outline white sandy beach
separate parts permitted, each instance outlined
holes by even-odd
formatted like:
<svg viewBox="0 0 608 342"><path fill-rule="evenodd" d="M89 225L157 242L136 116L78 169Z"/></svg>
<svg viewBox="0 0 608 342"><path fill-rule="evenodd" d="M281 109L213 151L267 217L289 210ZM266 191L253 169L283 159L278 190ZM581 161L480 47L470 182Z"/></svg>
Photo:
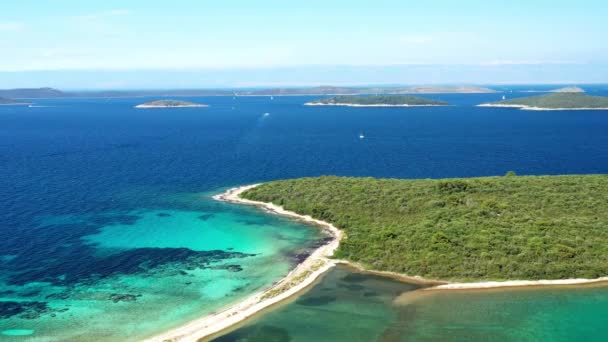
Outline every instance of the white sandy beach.
<svg viewBox="0 0 608 342"><path fill-rule="evenodd" d="M485 107L508 108L517 108L522 110L539 111L554 111L583 110L608 110L608 108L588 108L584 107L580 108L548 108L528 106L524 105L504 104L495 104L488 103L484 104L480 104L476 107Z"/></svg>
<svg viewBox="0 0 608 342"><path fill-rule="evenodd" d="M220 312L202 317L185 325L145 340L152 342L175 341L183 342L188 341L196 341L202 338L210 336L228 328L275 304L294 296L308 287L321 275L339 263L348 264L360 270L371 273L394 278L413 283L431 285L421 291L446 290L478 290L495 288L531 286L566 285L579 285L608 282L608 277L590 279L534 280L536 281L525 280L495 281L464 283L450 283L445 281L428 279L418 276L410 276L393 272L365 270L362 266L343 260L335 260L330 258L338 247L344 233L332 224L290 211L274 204L254 201L244 199L239 196L243 192L259 185L255 184L230 189L223 193L213 197L217 200L240 204L256 206L271 213L292 218L321 227L335 238L329 243L320 247L286 276L270 288L255 294L240 302Z"/></svg>
<svg viewBox="0 0 608 342"><path fill-rule="evenodd" d="M426 290L452 290L475 289L483 289L507 287L538 286L561 285L583 285L604 282L608 282L608 277L600 277L602 278L590 279L581 278L577 279L542 280L515 280L498 282L500 281L479 282L469 283L450 283L436 286L425 289Z"/></svg>
<svg viewBox="0 0 608 342"><path fill-rule="evenodd" d="M331 242L318 248L304 261L300 264L285 277L267 290L257 293L238 303L218 313L206 316L175 329L166 332L146 340L151 342L174 341L184 342L189 341L193 342L221 331L244 320L258 312L272 305L280 302L298 293L313 283L317 278L335 265L334 261L328 259L338 247L342 232L331 224L285 210L281 207L269 203L257 202L240 198L239 194L258 185L250 185L231 189L222 194L213 197L217 200L256 206L273 213L297 219L301 221L320 226L334 237Z"/></svg>

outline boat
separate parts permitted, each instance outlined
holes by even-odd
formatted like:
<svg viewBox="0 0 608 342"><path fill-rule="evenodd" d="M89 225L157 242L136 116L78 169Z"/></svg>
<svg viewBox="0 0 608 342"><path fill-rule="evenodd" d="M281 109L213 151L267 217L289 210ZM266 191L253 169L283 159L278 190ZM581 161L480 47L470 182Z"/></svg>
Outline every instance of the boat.
<svg viewBox="0 0 608 342"><path fill-rule="evenodd" d="M266 117L270 115L271 114L267 112L262 115L265 117Z"/></svg>
<svg viewBox="0 0 608 342"><path fill-rule="evenodd" d="M365 137L366 136L362 133L360 133L359 136L360 139L364 139Z"/></svg>

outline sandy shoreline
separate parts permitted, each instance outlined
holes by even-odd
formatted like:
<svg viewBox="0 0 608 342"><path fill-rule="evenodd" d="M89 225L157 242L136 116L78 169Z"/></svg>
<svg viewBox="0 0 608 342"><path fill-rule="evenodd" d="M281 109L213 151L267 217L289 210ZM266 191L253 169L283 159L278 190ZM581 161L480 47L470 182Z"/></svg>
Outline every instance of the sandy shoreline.
<svg viewBox="0 0 608 342"><path fill-rule="evenodd" d="M337 103L318 103L308 102L303 105L310 106L335 106L358 107L438 107L449 106L447 105L418 105L398 104L394 105L388 104L371 104L367 105L359 104Z"/></svg>
<svg viewBox="0 0 608 342"><path fill-rule="evenodd" d="M488 103L477 105L477 107L485 107L508 108L517 108L521 110L540 111L552 111L583 110L608 110L608 108L600 107L602 108L590 108L586 107L576 108L549 108L529 106L524 105L506 104L493 104Z"/></svg>
<svg viewBox="0 0 608 342"><path fill-rule="evenodd" d="M592 279L529 280L493 281L465 283L452 283L445 281L428 279L418 276L410 276L393 272L368 270L360 265L344 260L330 259L339 245L340 241L344 235L342 231L330 223L315 219L307 215L301 215L271 203L259 202L240 198L240 194L260 184L255 184L230 189L223 193L212 197L217 200L238 204L255 206L274 214L293 218L303 222L315 225L320 227L334 237L331 241L317 249L285 277L269 288L253 295L220 312L208 315L184 325L145 340L150 342L177 341L190 341L194 342L221 332L247 319L263 310L288 299L296 295L310 286L324 273L339 263L346 264L356 269L364 272L393 278L406 282L431 286L420 291L459 290L477 290L507 288L517 288L535 286L574 285L584 285L608 282L608 277Z"/></svg>
<svg viewBox="0 0 608 342"><path fill-rule="evenodd" d="M258 185L257 184L230 189L222 194L216 195L213 199L234 203L256 206L275 214L294 218L307 223L316 225L322 228L334 237L329 243L318 248L305 260L301 263L286 276L270 288L257 293L223 311L200 318L185 325L145 340L154 342L171 341L196 341L202 338L215 334L232 326L248 318L262 310L289 298L309 286L321 275L337 264L328 257L333 255L338 246L343 233L331 224L305 216L299 215L272 204L252 201L240 198L239 194Z"/></svg>

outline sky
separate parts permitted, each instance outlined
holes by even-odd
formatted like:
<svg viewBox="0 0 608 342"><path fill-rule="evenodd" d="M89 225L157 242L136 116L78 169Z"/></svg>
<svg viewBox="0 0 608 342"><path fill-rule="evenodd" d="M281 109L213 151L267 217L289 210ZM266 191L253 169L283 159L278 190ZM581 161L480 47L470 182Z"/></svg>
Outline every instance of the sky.
<svg viewBox="0 0 608 342"><path fill-rule="evenodd" d="M177 0L167 1L115 0L93 1L71 0L0 0L0 87L49 85L67 88L200 87L330 84L522 83L608 83L608 46L605 42L608 29L608 2L601 0L564 1L560 0L513 0L509 1L443 0L410 1L402 0L347 1L339 0L276 1L272 0Z"/></svg>

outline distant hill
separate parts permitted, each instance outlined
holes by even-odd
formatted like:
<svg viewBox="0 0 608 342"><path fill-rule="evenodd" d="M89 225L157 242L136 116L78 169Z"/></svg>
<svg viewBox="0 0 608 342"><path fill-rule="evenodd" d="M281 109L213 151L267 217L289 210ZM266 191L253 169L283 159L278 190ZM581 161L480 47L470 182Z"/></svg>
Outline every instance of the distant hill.
<svg viewBox="0 0 608 342"><path fill-rule="evenodd" d="M51 88L46 87L44 88L24 88L16 89L0 90L0 97L9 98L46 98L67 97L67 94L59 90Z"/></svg>
<svg viewBox="0 0 608 342"><path fill-rule="evenodd" d="M0 97L0 105L25 105L29 104L29 103L17 100L6 98Z"/></svg>
<svg viewBox="0 0 608 342"><path fill-rule="evenodd" d="M190 102L186 101L174 100L158 100L156 101L147 102L134 107L137 108L173 108L194 107L207 107L207 105Z"/></svg>
<svg viewBox="0 0 608 342"><path fill-rule="evenodd" d="M470 86L431 86L409 87L346 87L320 86L318 87L294 88L283 88L267 89L247 91L240 91L236 93L239 95L264 95L268 96L272 95L276 96L283 95L349 95L372 94L418 94L463 93L493 93L497 91L489 88Z"/></svg>
<svg viewBox="0 0 608 342"><path fill-rule="evenodd" d="M583 89L579 87L573 86L571 87L565 87L557 89L551 90L548 92L559 93L581 93L585 92L584 89Z"/></svg>
<svg viewBox="0 0 608 342"><path fill-rule="evenodd" d="M558 110L562 109L571 110L579 110L608 109L608 97L602 96L591 96L580 93L562 92L551 94L527 97L506 100L480 105L487 107L513 107L528 110Z"/></svg>
<svg viewBox="0 0 608 342"><path fill-rule="evenodd" d="M349 87L320 86L316 87L286 88L258 89L184 89L162 90L113 90L91 91L63 91L52 88L27 88L0 90L0 97L13 98L67 98L74 97L83 98L87 97L94 98L107 98L151 96L247 96L316 95L347 95L370 94L428 94L451 93L495 93L494 89L472 86L430 86L408 87Z"/></svg>
<svg viewBox="0 0 608 342"><path fill-rule="evenodd" d="M347 106L444 106L448 104L442 101L406 95L387 95L369 96L343 95L341 96L336 96L317 100L306 103L306 105L324 105Z"/></svg>

